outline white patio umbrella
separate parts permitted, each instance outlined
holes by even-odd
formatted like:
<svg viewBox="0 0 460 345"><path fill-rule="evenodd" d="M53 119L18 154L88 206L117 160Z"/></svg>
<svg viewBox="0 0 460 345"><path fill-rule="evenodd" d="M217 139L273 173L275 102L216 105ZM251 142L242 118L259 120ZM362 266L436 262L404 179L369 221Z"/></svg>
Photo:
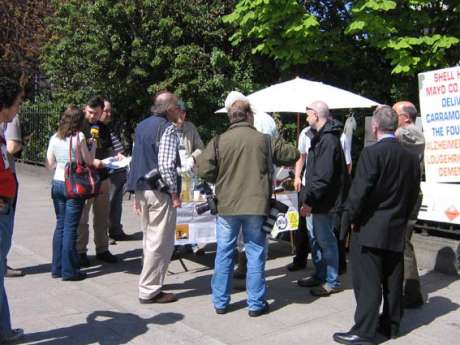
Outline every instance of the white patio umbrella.
<svg viewBox="0 0 460 345"><path fill-rule="evenodd" d="M296 77L295 79L286 82L278 83L253 93L247 96L251 104L255 106L259 111L268 112L282 112L305 113L307 104L308 105L314 101L321 100L326 102L330 109L357 108L366 108L379 105L378 103L369 99L345 90L322 83L308 80ZM226 113L225 107L215 112L217 113Z"/></svg>

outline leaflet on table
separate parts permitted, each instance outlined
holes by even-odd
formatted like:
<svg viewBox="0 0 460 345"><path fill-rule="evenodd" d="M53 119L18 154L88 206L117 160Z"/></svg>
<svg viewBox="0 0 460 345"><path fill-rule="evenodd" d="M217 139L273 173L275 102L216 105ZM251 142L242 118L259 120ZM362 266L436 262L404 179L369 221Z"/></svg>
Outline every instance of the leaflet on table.
<svg viewBox="0 0 460 345"><path fill-rule="evenodd" d="M130 163L131 161L131 157L126 157L121 160L117 160L117 158L115 157L109 157L102 160L103 164L109 169L114 169L114 170L123 168L127 167Z"/></svg>
<svg viewBox="0 0 460 345"><path fill-rule="evenodd" d="M180 245L200 243L212 243L216 241L215 228L216 230L216 217L208 212L198 216L194 208L198 202L191 202L189 203L183 203L181 208L177 209L177 219L175 245Z"/></svg>

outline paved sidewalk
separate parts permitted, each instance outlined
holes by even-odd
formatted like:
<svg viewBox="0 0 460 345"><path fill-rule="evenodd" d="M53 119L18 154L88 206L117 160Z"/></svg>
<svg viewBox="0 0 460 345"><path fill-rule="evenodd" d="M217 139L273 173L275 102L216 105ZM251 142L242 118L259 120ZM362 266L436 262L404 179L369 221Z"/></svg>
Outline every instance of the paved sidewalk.
<svg viewBox="0 0 460 345"><path fill-rule="evenodd" d="M310 344L333 344L332 334L337 331L346 331L351 327L355 303L348 276L344 277L345 292L317 300L307 290L297 286L294 282L312 270L289 273L284 268L290 262L289 247L286 243L273 243L270 247L270 259L267 263L267 278L271 313L258 318L248 318L245 301L246 293L236 291L232 296L231 312L225 315L216 315L211 303L209 286L212 273L212 255L197 259L191 255L183 259L189 271L185 273L178 260L172 262L165 289L177 293L180 301L167 305L140 305L137 298L137 284L141 261L141 236L138 219L132 214L130 201L125 202L123 221L126 231L134 235L136 240L118 243L109 248L123 261L116 265L100 265L94 258L94 244L89 249L93 265L87 269L88 278L80 282L65 282L50 278L51 243L55 220L50 195L49 177L46 173L28 169L19 171L20 193L12 250L9 256L9 266L24 269L28 275L22 278L6 278L6 286L11 308L13 327L23 327L26 333L24 344L169 344ZM460 343L460 282L459 278L421 270L423 289L427 294L427 304L421 309L407 311L402 324L402 337L387 344L437 344L444 345Z"/></svg>

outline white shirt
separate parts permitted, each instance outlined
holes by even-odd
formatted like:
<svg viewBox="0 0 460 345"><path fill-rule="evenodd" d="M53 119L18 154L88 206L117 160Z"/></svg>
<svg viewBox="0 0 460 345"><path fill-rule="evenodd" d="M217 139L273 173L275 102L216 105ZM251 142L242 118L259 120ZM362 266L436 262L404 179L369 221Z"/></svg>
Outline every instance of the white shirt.
<svg viewBox="0 0 460 345"><path fill-rule="evenodd" d="M341 145L344 153L346 164L347 166L351 164L352 164L351 150L352 142L352 137L347 137L344 132L341 136L340 139Z"/></svg>
<svg viewBox="0 0 460 345"><path fill-rule="evenodd" d="M70 138L73 138L72 145L71 155L72 157L72 161L76 161L76 154L77 142L75 136L71 137L67 137L65 140L59 139L55 133L50 139L47 152L48 157L51 153L55 158L56 162L56 166L54 175L53 179L59 181L64 181L64 169L67 162L69 162L69 150ZM83 133L79 132L78 140L80 144L85 141L85 137ZM80 151L80 161L84 160Z"/></svg>
<svg viewBox="0 0 460 345"><path fill-rule="evenodd" d="M311 146L311 141L309 137L305 134L310 130L310 126L308 126L302 130L299 136L298 147L299 152L302 154L308 155L308 152ZM304 173L302 177L302 184L305 185L305 176L306 172L307 158L305 161L305 166Z"/></svg>

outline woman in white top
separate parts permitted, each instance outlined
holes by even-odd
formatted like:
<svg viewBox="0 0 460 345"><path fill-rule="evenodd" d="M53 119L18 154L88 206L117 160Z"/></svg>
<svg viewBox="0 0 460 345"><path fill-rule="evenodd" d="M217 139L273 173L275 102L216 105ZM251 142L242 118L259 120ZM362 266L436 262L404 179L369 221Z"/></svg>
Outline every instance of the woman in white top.
<svg viewBox="0 0 460 345"><path fill-rule="evenodd" d="M84 119L84 114L82 110L74 106L70 106L64 112L59 122L59 126L57 132L50 138L47 154L47 166L50 170L54 170L54 175L52 183L52 195L57 221L53 239L52 278L61 278L66 281L75 281L84 279L87 274L80 272L79 259L76 250L77 227L79 223L85 200L66 197L64 174L65 165L69 160L69 147L72 139L71 160L76 162L77 150L77 139L79 151L80 159L88 165L95 165L99 166L102 163L94 158L96 145L91 145L91 151L89 151L84 135L81 131L82 124Z"/></svg>

